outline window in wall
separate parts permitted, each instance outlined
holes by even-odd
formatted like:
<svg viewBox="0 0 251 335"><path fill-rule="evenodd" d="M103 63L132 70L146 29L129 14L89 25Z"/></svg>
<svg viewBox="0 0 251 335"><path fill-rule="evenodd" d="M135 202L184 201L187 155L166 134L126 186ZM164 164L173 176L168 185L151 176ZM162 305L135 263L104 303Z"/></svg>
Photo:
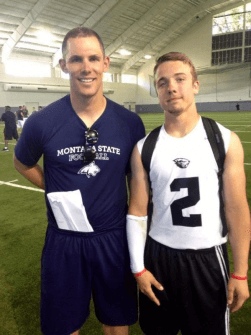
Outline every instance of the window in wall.
<svg viewBox="0 0 251 335"><path fill-rule="evenodd" d="M112 73L108 73L107 72L103 73L103 81L106 82L113 82L113 77Z"/></svg>
<svg viewBox="0 0 251 335"><path fill-rule="evenodd" d="M157 93L154 82L154 76L149 75L150 87L150 96L155 97L157 97Z"/></svg>
<svg viewBox="0 0 251 335"><path fill-rule="evenodd" d="M251 3L247 3L249 4L246 4L245 22L245 29L247 30L251 29Z"/></svg>
<svg viewBox="0 0 251 335"><path fill-rule="evenodd" d="M212 30L213 34L212 39L212 59L211 64L214 65L228 64L245 61L250 61L249 50L246 50L245 46L251 46L251 3L249 3L241 6L219 14L213 18L213 26ZM245 41L243 43L243 36ZM244 22L246 23L244 27Z"/></svg>
<svg viewBox="0 0 251 335"><path fill-rule="evenodd" d="M236 33L220 35L213 36L212 41L212 50L226 49L230 48L241 47L242 45L242 39L243 33L241 32L237 32L239 33Z"/></svg>
<svg viewBox="0 0 251 335"><path fill-rule="evenodd" d="M121 82L124 83L138 84L137 83L137 76L135 75L122 74L121 78Z"/></svg>
<svg viewBox="0 0 251 335"><path fill-rule="evenodd" d="M61 78L65 79L69 79L70 77L69 78L69 73L66 73L61 70Z"/></svg>
<svg viewBox="0 0 251 335"><path fill-rule="evenodd" d="M4 63L5 67L5 73L9 75L23 77L51 77L51 66L49 63L35 62L23 60L9 60Z"/></svg>
<svg viewBox="0 0 251 335"><path fill-rule="evenodd" d="M212 55L212 66L217 65L229 64L238 63L242 61L242 49L240 48L238 49L234 49L221 51L213 52Z"/></svg>
<svg viewBox="0 0 251 335"><path fill-rule="evenodd" d="M251 30L247 30L246 32L245 30L245 46L247 46L251 45Z"/></svg>
<svg viewBox="0 0 251 335"><path fill-rule="evenodd" d="M251 47L249 48L245 48L244 57L244 61L247 62L251 62Z"/></svg>
<svg viewBox="0 0 251 335"><path fill-rule="evenodd" d="M219 14L213 18L213 35L220 34L237 31L239 30L243 30L244 16L244 6L241 6L225 12Z"/></svg>

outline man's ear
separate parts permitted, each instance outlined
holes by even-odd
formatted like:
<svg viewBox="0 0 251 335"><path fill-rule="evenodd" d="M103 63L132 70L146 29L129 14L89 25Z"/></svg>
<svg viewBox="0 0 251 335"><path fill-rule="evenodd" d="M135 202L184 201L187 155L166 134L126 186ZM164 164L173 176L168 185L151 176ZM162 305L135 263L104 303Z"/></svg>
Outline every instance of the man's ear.
<svg viewBox="0 0 251 335"><path fill-rule="evenodd" d="M59 62L61 70L65 73L68 73L68 69L67 68L65 59L60 59Z"/></svg>
<svg viewBox="0 0 251 335"><path fill-rule="evenodd" d="M107 72L109 70L110 62L110 57L106 56L104 58L104 71L102 72Z"/></svg>
<svg viewBox="0 0 251 335"><path fill-rule="evenodd" d="M193 84L194 88L193 86L194 93L195 95L198 94L200 85L199 81L195 81Z"/></svg>

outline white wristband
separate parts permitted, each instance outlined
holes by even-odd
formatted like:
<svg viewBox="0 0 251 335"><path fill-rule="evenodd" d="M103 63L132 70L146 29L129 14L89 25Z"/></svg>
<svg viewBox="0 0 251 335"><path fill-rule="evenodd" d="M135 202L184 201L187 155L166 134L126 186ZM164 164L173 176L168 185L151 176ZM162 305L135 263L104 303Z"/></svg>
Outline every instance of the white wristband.
<svg viewBox="0 0 251 335"><path fill-rule="evenodd" d="M141 217L136 216L132 215L127 215L127 225L126 225L128 245L130 257L130 264L132 273L138 273L144 269L144 252L146 239L147 225L147 216Z"/></svg>

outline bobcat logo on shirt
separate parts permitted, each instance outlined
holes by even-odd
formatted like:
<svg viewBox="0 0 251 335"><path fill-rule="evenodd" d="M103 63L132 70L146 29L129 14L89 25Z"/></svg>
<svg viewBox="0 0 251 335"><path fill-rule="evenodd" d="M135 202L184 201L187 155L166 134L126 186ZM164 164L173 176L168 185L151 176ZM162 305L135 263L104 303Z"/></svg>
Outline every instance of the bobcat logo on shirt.
<svg viewBox="0 0 251 335"><path fill-rule="evenodd" d="M86 175L89 179L92 176L93 177L97 175L97 173L101 172L100 171L100 168L94 163L96 162L91 162L89 165L85 166L78 171L78 174L86 174Z"/></svg>
<svg viewBox="0 0 251 335"><path fill-rule="evenodd" d="M182 158L178 158L174 160L175 164L180 168L187 168L190 162L188 159Z"/></svg>

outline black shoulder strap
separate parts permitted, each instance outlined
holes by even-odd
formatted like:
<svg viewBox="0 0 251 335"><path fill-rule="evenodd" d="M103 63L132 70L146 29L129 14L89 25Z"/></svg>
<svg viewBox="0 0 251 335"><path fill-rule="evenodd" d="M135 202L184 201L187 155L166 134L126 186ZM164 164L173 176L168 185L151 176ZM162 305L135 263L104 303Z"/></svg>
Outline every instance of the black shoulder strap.
<svg viewBox="0 0 251 335"><path fill-rule="evenodd" d="M224 172L223 171L225 156L225 150L221 132L216 122L210 118L202 117L203 126L204 126L209 141L213 152L220 172Z"/></svg>
<svg viewBox="0 0 251 335"><path fill-rule="evenodd" d="M150 132L145 141L142 150L142 155L141 153L142 162L144 167L149 177L150 169L150 165L152 157L153 152L159 135L160 130L162 126L159 126Z"/></svg>
<svg viewBox="0 0 251 335"><path fill-rule="evenodd" d="M151 131L150 133L147 137L143 145L141 156L142 161L144 168L146 171L148 176L149 190L148 214L147 229L147 236L150 230L151 220L153 211L152 192L150 176L150 165L154 149L160 132L161 126L160 126Z"/></svg>
<svg viewBox="0 0 251 335"><path fill-rule="evenodd" d="M224 238L227 234L227 226L226 222L224 205L223 192L223 175L225 156L225 150L224 143L221 132L216 122L213 120L209 118L202 117L203 126L204 126L206 133L217 163L218 167L219 192L220 208L220 215L223 227L222 235Z"/></svg>

